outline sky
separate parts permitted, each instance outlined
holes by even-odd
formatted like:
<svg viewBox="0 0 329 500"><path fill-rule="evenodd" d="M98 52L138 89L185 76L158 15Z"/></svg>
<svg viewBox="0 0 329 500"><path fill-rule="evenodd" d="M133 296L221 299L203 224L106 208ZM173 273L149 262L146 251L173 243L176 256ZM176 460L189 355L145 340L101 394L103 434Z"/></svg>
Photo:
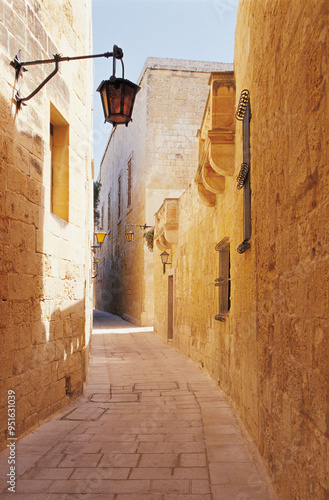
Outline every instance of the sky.
<svg viewBox="0 0 329 500"><path fill-rule="evenodd" d="M124 56L125 77L136 84L147 58L153 57L233 63L235 29L238 0L92 0L93 10L93 55L113 50L114 44L123 49ZM112 130L112 124L105 123L99 94L96 90L101 81L109 78L112 73L112 59L100 58L94 60L94 126L93 135L95 170L95 178L97 178L101 161ZM117 61L116 76L121 77L121 62Z"/></svg>

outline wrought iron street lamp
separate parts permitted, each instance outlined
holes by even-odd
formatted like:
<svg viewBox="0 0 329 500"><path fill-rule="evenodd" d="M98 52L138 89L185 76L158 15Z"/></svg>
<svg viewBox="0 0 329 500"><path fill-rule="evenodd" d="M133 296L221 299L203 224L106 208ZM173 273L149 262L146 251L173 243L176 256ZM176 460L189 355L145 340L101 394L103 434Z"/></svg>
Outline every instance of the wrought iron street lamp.
<svg viewBox="0 0 329 500"><path fill-rule="evenodd" d="M105 237L107 233L101 227L99 230L95 231L95 235L97 240L98 245L94 245L91 247L93 251L96 248L100 248L102 244L104 241Z"/></svg>
<svg viewBox="0 0 329 500"><path fill-rule="evenodd" d="M10 64L15 68L17 81L22 71L27 71L26 66L55 63L55 68L35 90L26 97L22 97L19 90L15 95L17 110L40 91L49 80L55 76L59 69L59 62L95 58L104 57L108 58L113 57L113 73L109 80L102 81L97 90L101 93L102 104L105 118L105 122L112 123L113 126L120 124L128 125L131 120L132 112L136 94L140 90L139 86L124 78L123 51L114 44L112 52L106 52L102 54L80 56L68 57L64 57L59 54L55 54L53 59L38 60L22 62L19 50L14 59ZM115 75L117 59L121 61L122 67L122 78L117 78Z"/></svg>
<svg viewBox="0 0 329 500"><path fill-rule="evenodd" d="M133 230L127 231L126 229L125 235L127 242L131 242L134 241L134 232ZM148 228L153 228L153 226L149 226L145 223L144 225L132 224L127 224L127 228L129 226L139 227L142 231Z"/></svg>
<svg viewBox="0 0 329 500"><path fill-rule="evenodd" d="M169 257L169 253L165 251L161 253L160 256L163 266L163 275L165 272L165 266L167 265L171 265L171 262L168 262Z"/></svg>
<svg viewBox="0 0 329 500"><path fill-rule="evenodd" d="M98 243L101 245L104 241L105 237L107 233L101 227L99 230L95 231L96 238Z"/></svg>

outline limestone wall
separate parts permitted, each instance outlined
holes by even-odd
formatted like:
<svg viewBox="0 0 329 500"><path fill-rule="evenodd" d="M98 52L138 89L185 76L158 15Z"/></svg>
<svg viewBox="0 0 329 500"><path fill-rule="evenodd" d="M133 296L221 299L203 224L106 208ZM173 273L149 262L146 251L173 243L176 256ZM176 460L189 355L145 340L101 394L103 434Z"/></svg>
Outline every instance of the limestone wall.
<svg viewBox="0 0 329 500"><path fill-rule="evenodd" d="M235 65L237 89L249 88L251 97L252 117L251 126L253 237L256 254L256 288L257 316L256 320L258 399L259 428L254 435L276 483L280 498L325 499L329 496L328 470L328 399L329 389L328 366L328 115L328 4L325 0L298 2L277 1L265 3L259 0L255 2L242 1L239 8L236 32Z"/></svg>
<svg viewBox="0 0 329 500"><path fill-rule="evenodd" d="M3 446L7 428L7 390L14 390L16 394L16 433L18 437L39 424L68 403L71 397L81 393L86 369L86 359L92 318L90 256L92 210L91 136L91 100L92 86L91 63L78 61L60 63L59 73L35 96L17 112L14 96L19 88L23 97L31 93L54 68L54 64L32 66L15 82L15 69L9 64L20 49L22 61L52 58L55 53L71 56L91 54L91 5L89 0L4 2L0 3L0 49L1 65L0 88L0 139L1 143L0 186L0 305L1 353L0 374L1 386L0 441ZM64 156L57 163L65 166L65 181L69 188L66 198L67 216L58 217L54 212L54 190L52 186L52 159L56 154L50 124L57 130L65 130Z"/></svg>

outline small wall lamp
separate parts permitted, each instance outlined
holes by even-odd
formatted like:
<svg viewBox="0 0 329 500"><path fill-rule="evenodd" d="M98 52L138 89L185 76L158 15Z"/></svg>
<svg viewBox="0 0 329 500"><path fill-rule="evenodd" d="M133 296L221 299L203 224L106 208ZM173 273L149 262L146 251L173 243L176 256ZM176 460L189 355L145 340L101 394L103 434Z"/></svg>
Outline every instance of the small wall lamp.
<svg viewBox="0 0 329 500"><path fill-rule="evenodd" d="M134 241L134 232L133 230L127 231L129 230L126 230L125 235L127 242L131 242ZM139 227L142 231L148 228L152 228L154 226L149 226L145 223L144 225L132 224L127 224L127 228L129 226Z"/></svg>
<svg viewBox="0 0 329 500"><path fill-rule="evenodd" d="M53 59L39 60L22 62L19 50L14 59L10 64L15 68L17 81L22 71L28 71L24 66L55 63L55 68L35 90L31 94L24 98L20 95L20 89L15 95L17 110L41 90L46 83L59 71L59 62L104 57L108 58L113 57L113 73L109 80L102 81L97 90L101 95L102 102L105 119L105 122L110 122L114 126L120 124L124 124L127 126L132 119L131 117L136 94L140 90L139 86L125 79L124 79L123 50L115 45L113 45L113 52L108 52L101 54L70 57L64 57L59 54L55 54ZM115 74L116 68L116 60L121 60L122 68L122 78L116 78Z"/></svg>
<svg viewBox="0 0 329 500"><path fill-rule="evenodd" d="M95 259L93 262L93 268L94 274L92 276L93 279L97 277L98 275L98 269L99 259Z"/></svg>
<svg viewBox="0 0 329 500"><path fill-rule="evenodd" d="M99 230L95 231L95 235L97 240L98 245L94 245L90 248L93 248L91 249L100 248L102 244L104 241L105 237L107 233L101 227Z"/></svg>
<svg viewBox="0 0 329 500"><path fill-rule="evenodd" d="M173 264L171 263L173 262L168 262L169 257L169 253L168 253L165 251L160 254L160 255L163 266L163 274L165 273L166 267L164 266L169 265Z"/></svg>

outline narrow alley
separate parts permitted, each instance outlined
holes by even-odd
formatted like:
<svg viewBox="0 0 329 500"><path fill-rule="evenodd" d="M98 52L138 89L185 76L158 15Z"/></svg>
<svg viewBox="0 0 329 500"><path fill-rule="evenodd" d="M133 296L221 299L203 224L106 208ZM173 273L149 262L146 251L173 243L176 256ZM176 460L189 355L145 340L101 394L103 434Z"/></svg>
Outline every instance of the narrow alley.
<svg viewBox="0 0 329 500"><path fill-rule="evenodd" d="M73 498L107 500L165 500L269 500L273 498L266 477L253 449L225 397L205 373L163 342L148 328L139 328L113 315L95 311L88 383L84 395L70 407L16 444L17 472L15 490L15 499L33 500ZM8 455L7 449L0 456L1 484L1 499L11 498L12 493L7 491Z"/></svg>

